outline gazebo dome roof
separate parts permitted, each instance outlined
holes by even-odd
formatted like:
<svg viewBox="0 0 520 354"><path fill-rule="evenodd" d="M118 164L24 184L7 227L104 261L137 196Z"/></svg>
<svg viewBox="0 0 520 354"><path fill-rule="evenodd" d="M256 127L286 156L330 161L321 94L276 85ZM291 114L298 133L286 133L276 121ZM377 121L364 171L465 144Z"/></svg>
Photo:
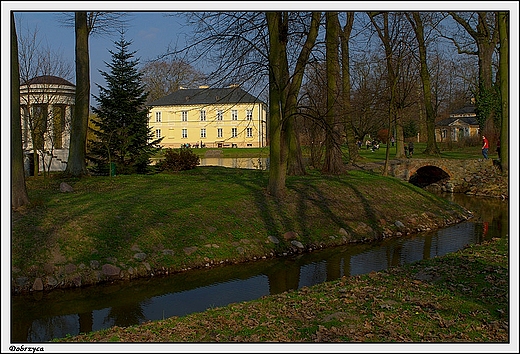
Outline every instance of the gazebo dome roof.
<svg viewBox="0 0 520 354"><path fill-rule="evenodd" d="M75 87L75 85L68 81L60 77L55 76L51 75L45 75L41 76L35 77L23 83L22 85L46 84L49 85L49 84L58 85L70 86Z"/></svg>

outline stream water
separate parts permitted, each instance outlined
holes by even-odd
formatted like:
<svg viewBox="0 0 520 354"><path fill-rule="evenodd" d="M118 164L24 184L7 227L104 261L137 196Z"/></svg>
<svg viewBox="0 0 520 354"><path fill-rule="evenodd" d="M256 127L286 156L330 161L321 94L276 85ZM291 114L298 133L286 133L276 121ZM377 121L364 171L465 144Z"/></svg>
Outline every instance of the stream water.
<svg viewBox="0 0 520 354"><path fill-rule="evenodd" d="M11 301L11 343L46 342L53 339L106 328L117 325L123 327L154 320L183 315L233 303L252 300L264 296L312 285L346 276L353 276L438 256L457 251L466 245L505 235L509 232L508 203L497 199L472 197L458 194L444 196L474 212L475 217L468 221L440 230L368 244L350 245L300 255L288 258L256 261L249 264L231 265L154 278L87 287L82 289L57 290L12 296Z"/></svg>

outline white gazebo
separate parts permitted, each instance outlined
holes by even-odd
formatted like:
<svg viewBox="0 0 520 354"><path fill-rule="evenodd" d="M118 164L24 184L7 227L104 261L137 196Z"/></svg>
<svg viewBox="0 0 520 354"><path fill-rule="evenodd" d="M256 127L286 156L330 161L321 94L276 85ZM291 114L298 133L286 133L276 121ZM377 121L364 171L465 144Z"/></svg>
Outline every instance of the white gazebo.
<svg viewBox="0 0 520 354"><path fill-rule="evenodd" d="M39 171L65 171L69 151L70 125L75 99L75 85L62 78L45 74L23 82L20 87L20 103L22 122L22 142L26 160L26 172L31 175L34 171L33 167L35 152L39 166Z"/></svg>

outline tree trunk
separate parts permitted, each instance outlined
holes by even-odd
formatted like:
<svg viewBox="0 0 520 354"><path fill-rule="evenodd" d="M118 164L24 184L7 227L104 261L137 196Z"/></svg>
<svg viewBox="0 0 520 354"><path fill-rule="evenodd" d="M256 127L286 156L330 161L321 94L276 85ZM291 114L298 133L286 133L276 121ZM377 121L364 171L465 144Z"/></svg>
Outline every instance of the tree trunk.
<svg viewBox="0 0 520 354"><path fill-rule="evenodd" d="M286 76L288 90L286 92L285 106L283 107L284 119L284 140L288 149L287 172L290 175L306 175L305 166L303 162L300 143L298 133L295 128L295 121L297 114L297 100L303 80L305 70L309 57L318 35L321 15L320 12L313 12L310 25L305 42L299 54L293 75L291 80L289 73L289 69L286 58L286 48L284 44L284 63L283 72Z"/></svg>
<svg viewBox="0 0 520 354"><path fill-rule="evenodd" d="M424 34L424 28L420 14L417 12L412 12L413 20L408 17L409 20L414 30L418 44L420 63L420 74L422 82L423 92L426 114L427 136L427 146L424 153L430 155L439 155L440 151L436 144L435 135L435 112L432 104L431 85L430 76L427 63L427 55Z"/></svg>
<svg viewBox="0 0 520 354"><path fill-rule="evenodd" d="M355 163L359 158L357 140L363 137L356 137L355 135L351 111L351 98L350 100L351 90L350 74L349 41L351 32L353 27L354 19L354 12L347 12L346 15L347 20L344 28L340 32L342 72L341 76L342 78L342 101L343 110L345 135L349 153L349 159L350 163Z"/></svg>
<svg viewBox="0 0 520 354"><path fill-rule="evenodd" d="M396 158L402 158L404 155L404 136L400 111L396 104L397 96L398 73L399 69L397 66L395 71L392 62L394 56L392 48L391 39L388 16L388 12L382 13L383 19L383 29L379 28L374 18L376 16L380 13L369 13L370 18L383 44L385 52L388 82L387 84L390 98L388 116L388 126L389 134L393 124L395 124L396 134ZM389 159L388 148L387 151L382 175L388 175Z"/></svg>
<svg viewBox="0 0 520 354"><path fill-rule="evenodd" d="M478 93L476 102L477 116L481 130L485 127L488 120L492 120L495 114L495 91L493 87L492 73L493 73L492 65L493 61L492 58L499 39L498 31L490 27L485 20L488 12L477 12L478 20L475 31L470 24L455 12L449 12L453 19L459 23L475 41L477 48L479 76L478 81ZM495 23L498 26L497 20Z"/></svg>
<svg viewBox="0 0 520 354"><path fill-rule="evenodd" d="M65 173L78 177L87 174L86 164L85 160L86 156L86 141L88 125L89 110L90 88L89 51L89 45L88 41L89 33L87 23L87 12L75 12L75 29L76 41L75 46L76 68L76 88L74 114L71 121L70 145L68 161Z"/></svg>
<svg viewBox="0 0 520 354"><path fill-rule="evenodd" d="M11 101L11 180L11 184L12 197L11 195L12 208L17 208L29 204L29 200L26 189L24 169L24 161L22 145L21 119L20 108L20 81L18 55L18 41L17 37L14 17L14 13L11 11Z"/></svg>
<svg viewBox="0 0 520 354"><path fill-rule="evenodd" d="M502 172L506 175L508 175L509 169L509 130L508 132L509 127L508 123L509 119L509 60L509 38L508 34L509 24L509 16L507 12L498 12L499 22L500 45L499 56L499 69L500 81L501 109L502 113L501 122L500 147L500 151L499 155Z"/></svg>
<svg viewBox="0 0 520 354"><path fill-rule="evenodd" d="M325 160L322 169L322 173L333 174L339 174L345 171L342 159L341 144L341 125L339 121L339 101L340 95L338 82L340 74L339 65L339 21L337 12L326 12L326 33L325 37L326 43L326 64L327 86L327 102L326 125L325 152Z"/></svg>
<svg viewBox="0 0 520 354"><path fill-rule="evenodd" d="M268 27L269 39L269 105L270 119L269 130L270 144L268 193L276 197L284 196L285 192L285 184L287 164L283 151L282 128L283 123L282 104L282 95L283 87L280 81L282 68L282 56L285 55L281 30L283 25L282 16L281 12L267 12L266 15Z"/></svg>
<svg viewBox="0 0 520 354"><path fill-rule="evenodd" d="M287 143L288 151L288 159L287 174L292 176L299 175L305 175L306 173L305 166L303 162L301 148L298 133L295 128L295 113L291 113L287 118L287 121L285 133L285 139Z"/></svg>

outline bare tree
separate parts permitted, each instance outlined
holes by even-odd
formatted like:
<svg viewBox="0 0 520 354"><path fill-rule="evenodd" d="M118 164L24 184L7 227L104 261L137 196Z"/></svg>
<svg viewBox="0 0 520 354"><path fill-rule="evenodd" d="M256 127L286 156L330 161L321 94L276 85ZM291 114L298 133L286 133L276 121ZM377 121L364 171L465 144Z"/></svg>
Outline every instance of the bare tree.
<svg viewBox="0 0 520 354"><path fill-rule="evenodd" d="M342 105L344 120L346 142L349 150L349 161L354 164L359 157L357 139L363 138L355 135L352 117L351 92L350 59L350 46L349 42L354 23L355 13L347 11L345 25L340 32L341 59L342 96Z"/></svg>
<svg viewBox="0 0 520 354"><path fill-rule="evenodd" d="M400 32L395 26L397 22L393 22L392 30L390 27L389 12L384 12L380 13L376 12L370 12L369 17L382 43L384 48L387 72L387 86L389 94L388 137L390 139L392 124L395 123L396 131L396 158L404 157L404 146L403 129L399 118L397 92L397 88L399 79L399 75L401 55L399 53L399 47L402 47L402 40L398 39ZM388 171L388 164L389 150L387 146L383 175L387 175ZM382 22L377 21L376 17L382 17Z"/></svg>
<svg viewBox="0 0 520 354"><path fill-rule="evenodd" d="M478 88L476 100L477 112L477 118L482 129L486 127L486 122L492 124L496 117L497 109L499 109L497 91L494 86L493 77L493 57L499 41L498 16L496 12L466 12L462 13L454 12L449 12L449 14L466 32L474 42L460 44L459 38L448 37L457 48L460 54L476 55L478 58L479 75L478 80Z"/></svg>
<svg viewBox="0 0 520 354"><path fill-rule="evenodd" d="M356 136L362 139L377 135L378 131L386 126L385 121L388 121L388 114L386 97L380 93L386 92L386 71L381 64L381 60L375 55L370 54L357 58L352 67L352 91L351 114L352 125Z"/></svg>
<svg viewBox="0 0 520 354"><path fill-rule="evenodd" d="M299 142L295 133L294 121L297 115L297 104L306 66L318 33L320 13L278 12L234 12L228 13L216 12L193 13L188 16L189 23L195 26L195 37L188 48L171 52L170 55L183 53L202 63L210 62L215 69L206 74L209 86L220 86L227 83L239 84L258 92L259 98L269 87L269 111L270 179L268 190L275 195L283 194L285 187L285 178L287 174L305 174L302 162Z"/></svg>
<svg viewBox="0 0 520 354"><path fill-rule="evenodd" d="M284 59L288 66L285 68L289 87L284 113L284 122L283 137L288 147L288 162L287 171L289 175L305 175L305 168L302 159L299 137L296 133L295 124L298 108L298 101L306 68L318 35L321 16L320 12L314 12L307 14L296 14L296 18L297 28L301 34L296 37L296 42L301 44L292 50L296 58L295 62L291 63L288 59ZM285 46L286 53L285 57L289 56L288 46ZM289 72L291 67L294 68L292 73Z"/></svg>
<svg viewBox="0 0 520 354"><path fill-rule="evenodd" d="M152 102L173 92L178 90L181 86L188 87L201 84L206 80L205 75L183 60L154 60L150 61L143 66L140 71L145 88L149 93L147 103Z"/></svg>
<svg viewBox="0 0 520 354"><path fill-rule="evenodd" d="M326 66L327 88L327 110L326 119L327 125L325 141L325 159L322 172L330 174L339 174L344 172L341 147L341 131L344 126L339 119L341 99L340 83L341 77L339 63L339 50L340 26L337 12L327 12L325 16L326 18L326 32L325 36L326 46Z"/></svg>
<svg viewBox="0 0 520 354"><path fill-rule="evenodd" d="M88 38L89 36L89 28L87 22L87 12L75 12L75 47L76 69L76 90L74 115L71 124L71 132L70 147L66 173L77 177L82 176L87 174L86 163L86 140L88 124L90 95L90 71L89 48Z"/></svg>
<svg viewBox="0 0 520 354"><path fill-rule="evenodd" d="M420 67L420 74L422 83L425 109L426 113L427 137L427 146L424 153L434 155L439 155L440 153L435 140L435 125L436 113L432 101L432 95L430 75L428 67L427 48L426 44L422 14L418 12L412 12L410 16L409 12L405 14L415 33L415 37L418 44Z"/></svg>
<svg viewBox="0 0 520 354"><path fill-rule="evenodd" d="M11 11L11 102L11 190L11 202L12 208L17 208L29 204L29 200L26 189L23 158L21 125L20 108L20 79L18 53L18 42L14 17L14 13Z"/></svg>
<svg viewBox="0 0 520 354"><path fill-rule="evenodd" d="M76 81L76 89L75 110L71 125L71 135L69 155L67 166L66 173L70 175L79 177L87 174L86 163L86 149L87 143L86 139L87 135L89 113L90 91L90 70L89 47L89 35L94 34L106 35L121 29L125 24L124 18L125 14L116 12L91 12L79 11L74 13L73 19L68 12L63 15L61 22L66 25L74 24L75 32Z"/></svg>
<svg viewBox="0 0 520 354"><path fill-rule="evenodd" d="M291 76L288 57L289 14L285 12L267 12L266 14L269 37L269 84L270 132L270 162L268 192L276 197L285 194L285 182L287 171L287 161L290 149L300 147L294 145L294 122L297 111L297 100L301 87L306 65L317 37L321 14L315 12L311 14L311 20L302 44L298 51L292 75Z"/></svg>

